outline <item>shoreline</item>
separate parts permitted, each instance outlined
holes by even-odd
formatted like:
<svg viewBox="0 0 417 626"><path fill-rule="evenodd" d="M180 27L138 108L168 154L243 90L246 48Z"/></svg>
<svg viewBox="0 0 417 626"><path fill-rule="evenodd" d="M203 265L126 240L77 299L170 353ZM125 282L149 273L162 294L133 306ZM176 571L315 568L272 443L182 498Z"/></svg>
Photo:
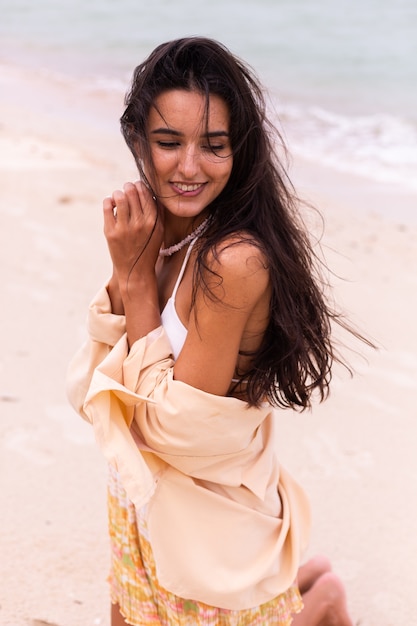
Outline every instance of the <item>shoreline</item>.
<svg viewBox="0 0 417 626"><path fill-rule="evenodd" d="M125 89L121 80L117 88L109 88L108 81L91 83L86 78L78 79L72 76L42 69L32 72L26 67L4 62L0 63L4 93L2 107L6 112L5 118L12 131L21 132L29 125L39 130L40 136L83 147L83 151L95 159L101 151L113 166L126 155L126 148L120 132L118 120L124 108L123 102L125 93L129 87L130 77L126 76ZM388 182L381 181L382 171L376 170L373 174L359 171L348 161L355 157L357 146L346 162L328 146L330 152L327 156L321 152L323 147L317 146L319 159L305 156L306 147L310 152L317 139L312 137L313 144L297 147L297 132L294 136L294 118L286 120L289 109L294 111L294 104L270 90L272 107L271 116L277 116L277 127L282 130L289 152L291 162L296 163L296 176L301 170L301 184L307 184L309 192L322 189L324 179L328 188L330 172L334 196L338 197L337 184L342 185L344 191L354 192L357 188L361 193L351 193L350 204L356 202L363 203L364 197L383 199L382 212L389 218L417 222L417 186L415 185L411 161L406 165L409 171L408 182L399 180ZM375 127L366 126L361 130L364 136L382 133L381 144L363 145L364 150L381 151L382 158L387 158L384 143L394 141L392 134L383 135L382 120L391 118L388 114L374 113L378 121ZM330 119L319 124L328 123L333 117L341 122L341 116L322 109L313 103L304 102L302 108L307 116L310 109L316 115L319 110ZM352 136L340 136L339 141L355 141L360 127L355 129ZM326 131L310 128L310 133L337 132L329 126ZM83 144L85 137L93 141L93 145ZM401 124L405 121L400 116L394 124ZM356 118L364 120L367 116L363 114ZM374 201L372 210L379 211ZM407 132L417 132L410 127ZM59 129L59 137L53 132ZM333 153L333 166L330 158ZM407 128L401 128L403 134ZM0 130L6 126L2 123ZM396 144L391 147L400 148ZM361 157L356 155L360 163Z"/></svg>
<svg viewBox="0 0 417 626"><path fill-rule="evenodd" d="M0 154L1 217L0 250L4 294L0 393L2 480L1 487L3 596L0 602L0 623L12 626L94 626L108 626L109 604L106 581L108 558L105 499L106 467L93 442L91 430L69 407L64 390L66 365L84 337L88 303L111 269L101 226L101 199L137 172L119 131L120 97L115 95L83 94L47 79L4 77L6 96L1 103ZM398 623L412 623L417 610L412 590L416 577L411 555L417 548L412 526L415 510L416 467L414 458L417 435L415 396L417 384L417 343L414 316L417 294L417 249L416 196L312 164L293 155L290 173L298 192L324 214L325 230L322 243L332 274L336 299L354 323L380 345L378 352L359 348L365 359L350 353L357 373L353 379L336 367L332 397L308 415L279 414L279 451L285 466L302 482L312 500L314 525L310 552L326 551L347 586L349 604L355 622L365 626L391 626Z"/></svg>

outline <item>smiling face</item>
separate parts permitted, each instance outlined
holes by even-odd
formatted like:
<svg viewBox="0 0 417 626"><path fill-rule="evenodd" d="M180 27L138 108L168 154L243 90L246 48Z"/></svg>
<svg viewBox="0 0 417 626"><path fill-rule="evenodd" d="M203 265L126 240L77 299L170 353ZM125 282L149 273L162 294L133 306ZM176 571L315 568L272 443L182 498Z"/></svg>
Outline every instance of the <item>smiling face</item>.
<svg viewBox="0 0 417 626"><path fill-rule="evenodd" d="M169 213L178 217L194 217L200 214L221 192L227 184L232 170L233 160L229 134L230 115L226 103L217 95L210 95L207 112L205 96L198 92L179 89L164 92L157 98L150 110L147 125L147 132L153 168L146 173L158 198Z"/></svg>

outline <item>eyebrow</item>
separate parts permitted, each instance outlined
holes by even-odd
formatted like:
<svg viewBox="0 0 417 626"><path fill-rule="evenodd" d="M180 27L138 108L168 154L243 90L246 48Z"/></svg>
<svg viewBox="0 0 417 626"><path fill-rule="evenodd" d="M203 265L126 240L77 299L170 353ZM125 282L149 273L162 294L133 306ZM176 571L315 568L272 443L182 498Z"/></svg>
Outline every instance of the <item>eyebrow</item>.
<svg viewBox="0 0 417 626"><path fill-rule="evenodd" d="M151 130L151 134L160 134L179 137L183 136L183 133L169 128L163 127ZM205 133L201 136L209 138L224 137L229 137L229 133L223 130L216 130L218 131L213 131Z"/></svg>

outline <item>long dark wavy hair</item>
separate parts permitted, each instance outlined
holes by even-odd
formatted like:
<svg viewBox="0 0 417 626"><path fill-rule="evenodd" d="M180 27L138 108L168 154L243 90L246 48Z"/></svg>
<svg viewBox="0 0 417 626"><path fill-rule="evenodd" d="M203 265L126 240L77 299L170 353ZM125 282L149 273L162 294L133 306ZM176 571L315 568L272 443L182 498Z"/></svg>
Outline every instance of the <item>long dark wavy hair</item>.
<svg viewBox="0 0 417 626"><path fill-rule="evenodd" d="M205 96L207 108L210 94L220 96L230 108L230 140L233 152L233 166L229 180L223 191L207 208L211 225L200 241L194 276L194 286L201 285L207 289L207 255L218 252L232 234L258 246L267 260L272 290L269 322L259 349L251 355L251 370L243 373L248 403L255 406L266 400L275 406L303 409L310 406L313 392L317 391L320 401L328 395L334 361L342 362L334 348L331 333L332 320L348 328L342 317L330 307L325 297L319 259L313 250L306 229L298 216L299 200L277 156L276 147L284 145L279 133L267 118L263 90L252 70L220 43L202 36L175 40L158 46L143 63L135 69L131 89L125 98L126 109L121 119L121 126L126 142L133 154L142 177L146 180L144 166L153 167L146 128L149 112L156 98L163 92L174 89L197 91Z"/></svg>

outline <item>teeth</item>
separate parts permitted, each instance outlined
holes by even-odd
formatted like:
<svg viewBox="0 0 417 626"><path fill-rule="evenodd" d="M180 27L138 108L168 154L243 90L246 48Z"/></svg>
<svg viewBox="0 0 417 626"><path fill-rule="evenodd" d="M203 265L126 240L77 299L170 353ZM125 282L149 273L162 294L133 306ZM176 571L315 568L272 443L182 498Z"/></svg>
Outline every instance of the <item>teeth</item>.
<svg viewBox="0 0 417 626"><path fill-rule="evenodd" d="M188 192L197 190L201 185L199 184L195 184L189 185L180 183L176 183L176 185L181 191Z"/></svg>

